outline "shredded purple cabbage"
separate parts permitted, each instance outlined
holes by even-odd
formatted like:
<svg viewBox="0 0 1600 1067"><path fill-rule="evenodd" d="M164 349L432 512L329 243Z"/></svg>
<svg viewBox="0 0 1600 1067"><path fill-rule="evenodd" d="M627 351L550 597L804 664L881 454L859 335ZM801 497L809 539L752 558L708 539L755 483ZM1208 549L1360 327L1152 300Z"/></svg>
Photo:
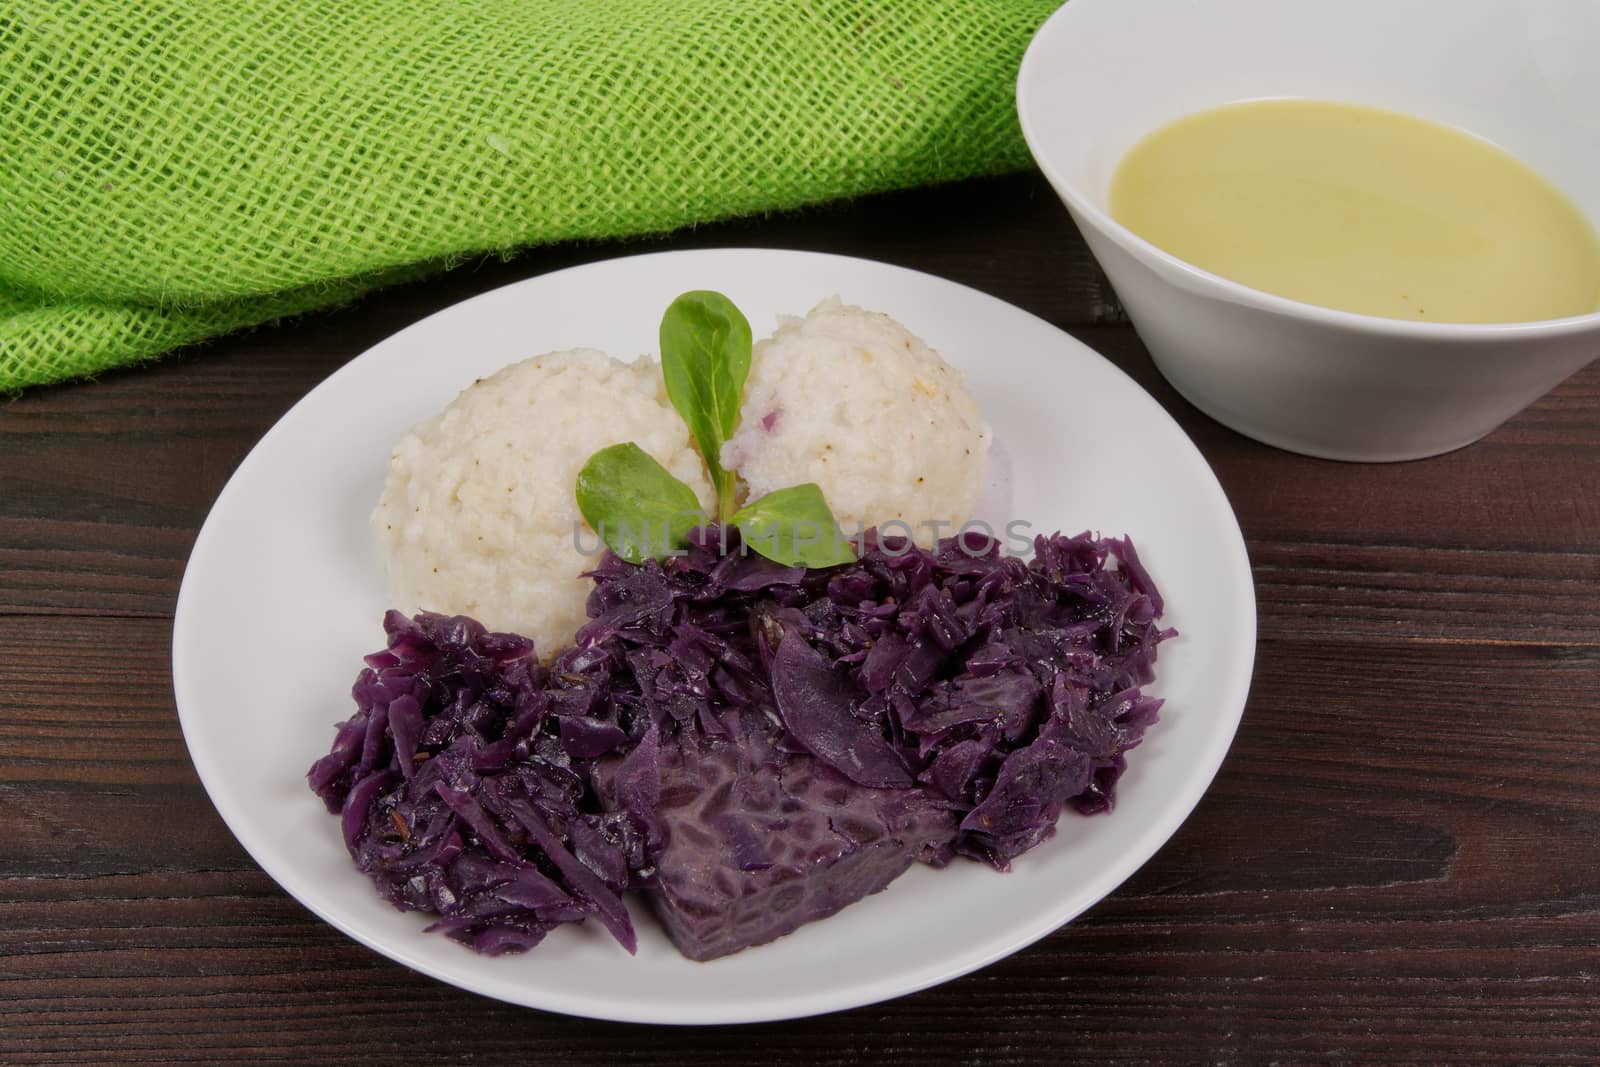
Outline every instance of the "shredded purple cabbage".
<svg viewBox="0 0 1600 1067"><path fill-rule="evenodd" d="M707 527L682 556L633 566L607 554L595 568L588 623L546 669L525 638L487 632L469 618L388 613L389 648L370 657L353 690L358 709L308 775L311 786L340 817L351 856L397 907L437 913L435 928L488 954L529 949L558 924L594 917L632 952L636 941L620 892L659 888L657 864L669 844L662 767L681 780L686 753L754 743L772 760L785 752L826 765L871 808L892 793L949 810L948 830L931 845L925 831L914 842L919 858L939 865L960 854L1006 869L1011 859L1049 837L1067 805L1086 815L1111 809L1127 751L1139 743L1162 703L1139 690L1153 678L1163 602L1129 541L1080 535L1037 538L1032 561L1003 556L991 538L946 539L933 553L868 533L859 562L825 570L792 569L740 551L736 531ZM720 823L705 835L706 862L677 863L704 872L720 863L735 878L767 870L769 849L744 814L723 805ZM605 805L595 790L595 771L604 769Z"/></svg>
<svg viewBox="0 0 1600 1067"><path fill-rule="evenodd" d="M950 850L1005 870L1010 860L1050 836L1065 805L1087 815L1110 810L1126 756L1157 717L1161 702L1139 690L1154 677L1157 643L1174 633L1157 627L1164 603L1129 540L1059 535L1037 538L1031 561L1001 554L998 540L973 535L943 540L933 552L869 532L858 563L819 571L785 568L739 552L736 532L722 545L715 527L699 531L686 556L636 566L608 556L595 571L589 623L577 636L580 648L620 647L629 659L652 718L719 733L716 720L729 707L765 713L781 728L780 746L808 753L861 787L892 788L917 784L936 790L962 818Z"/></svg>
<svg viewBox="0 0 1600 1067"><path fill-rule="evenodd" d="M359 711L339 729L331 751L310 768L308 783L341 818L345 841L355 862L397 908L433 912L440 917L431 927L488 954L527 950L558 924L595 917L632 953L637 941L619 892L648 883L644 827L625 812L601 813L592 804L587 770L594 757L619 749L627 736L606 718L607 699L600 679L557 677L537 664L531 641L515 635L490 633L472 619L426 614L411 619L391 610L384 620L388 649L369 656L352 692Z"/></svg>

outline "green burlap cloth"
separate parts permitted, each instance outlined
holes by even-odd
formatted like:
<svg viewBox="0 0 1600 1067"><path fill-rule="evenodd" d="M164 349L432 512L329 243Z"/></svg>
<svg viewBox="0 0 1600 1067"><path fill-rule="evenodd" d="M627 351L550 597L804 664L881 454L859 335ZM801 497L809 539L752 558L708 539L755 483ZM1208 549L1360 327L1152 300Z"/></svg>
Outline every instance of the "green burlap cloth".
<svg viewBox="0 0 1600 1067"><path fill-rule="evenodd" d="M1027 39L1060 0L132 0L3 0L0 4L0 391L88 374L242 327L348 299L368 288L473 256L558 240L665 232L688 224L1015 168L1027 162L1012 106L1014 76Z"/></svg>

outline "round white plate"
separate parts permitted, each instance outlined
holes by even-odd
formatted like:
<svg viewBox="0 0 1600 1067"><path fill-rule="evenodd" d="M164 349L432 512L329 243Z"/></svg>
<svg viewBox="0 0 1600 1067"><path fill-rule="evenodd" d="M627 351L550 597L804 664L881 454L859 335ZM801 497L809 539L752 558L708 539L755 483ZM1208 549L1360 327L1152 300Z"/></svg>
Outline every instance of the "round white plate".
<svg viewBox="0 0 1600 1067"><path fill-rule="evenodd" d="M615 259L537 277L472 298L402 330L337 371L290 410L250 453L219 497L195 544L177 605L172 667L182 728L200 778L232 832L267 872L310 909L346 933L407 966L469 990L523 1005L599 1018L678 1024L771 1020L849 1008L918 990L985 965L1042 937L1098 901L1149 858L1190 813L1222 761L1242 713L1253 661L1256 605L1242 537L1226 498L1203 458L1171 418L1119 369L1047 322L979 292L929 275L873 262L811 253L743 249L676 252ZM875 896L770 944L709 963L690 963L673 949L640 901L632 901L641 946L631 958L596 924L562 928L529 954L487 959L424 929L428 918L393 910L349 861L337 822L306 786L304 774L354 707L348 694L363 654L383 646L384 578L366 518L378 496L392 443L481 375L539 352L591 345L623 358L654 351L660 314L678 293L695 287L721 290L746 313L758 338L829 295L893 315L959 367L995 429L997 458L985 516L1023 518L1042 531L1130 533L1168 601L1166 621L1183 633L1162 646L1154 692L1167 698L1162 720L1133 754L1112 815L1064 815L1057 834L1002 874L963 860L940 872L919 866Z"/></svg>

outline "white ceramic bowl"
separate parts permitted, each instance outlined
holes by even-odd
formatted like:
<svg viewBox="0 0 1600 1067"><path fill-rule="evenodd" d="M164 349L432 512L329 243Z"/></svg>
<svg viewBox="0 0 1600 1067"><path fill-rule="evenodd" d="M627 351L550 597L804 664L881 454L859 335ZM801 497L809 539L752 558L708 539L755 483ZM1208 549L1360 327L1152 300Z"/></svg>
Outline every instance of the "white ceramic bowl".
<svg viewBox="0 0 1600 1067"><path fill-rule="evenodd" d="M1111 176L1124 153L1145 134L1184 114L1240 100L1300 96L1376 106L1455 126L1497 143L1555 183L1592 219L1600 219L1600 11L1594 0L1345 0L1311 3L1276 0L1070 0L1042 26L1022 61L1017 96L1021 126L1035 159L1070 211L1163 374L1194 406L1244 434L1285 449L1342 460L1393 461L1435 455L1477 441L1600 353L1600 313L1529 323L1472 325L1415 323L1335 311L1260 292L1193 267L1132 234L1106 212Z"/></svg>

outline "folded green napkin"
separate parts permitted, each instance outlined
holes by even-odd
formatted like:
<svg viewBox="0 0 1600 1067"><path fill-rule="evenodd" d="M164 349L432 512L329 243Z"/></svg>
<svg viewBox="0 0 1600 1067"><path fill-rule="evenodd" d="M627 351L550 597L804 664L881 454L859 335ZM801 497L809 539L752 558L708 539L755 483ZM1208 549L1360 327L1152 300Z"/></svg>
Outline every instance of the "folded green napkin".
<svg viewBox="0 0 1600 1067"><path fill-rule="evenodd" d="M0 391L88 374L252 324L348 299L379 284L447 266L463 257L558 240L656 233L699 222L1015 168L1027 160L1012 108L1014 74L1028 38L1060 0L331 0L8 0L0 5Z"/></svg>

